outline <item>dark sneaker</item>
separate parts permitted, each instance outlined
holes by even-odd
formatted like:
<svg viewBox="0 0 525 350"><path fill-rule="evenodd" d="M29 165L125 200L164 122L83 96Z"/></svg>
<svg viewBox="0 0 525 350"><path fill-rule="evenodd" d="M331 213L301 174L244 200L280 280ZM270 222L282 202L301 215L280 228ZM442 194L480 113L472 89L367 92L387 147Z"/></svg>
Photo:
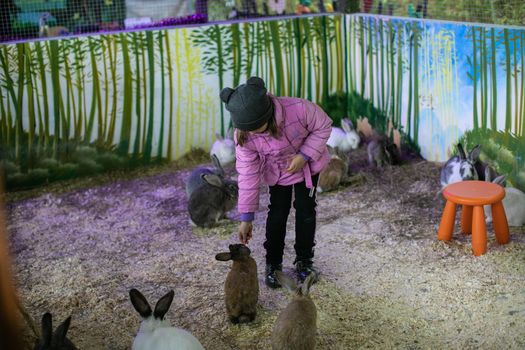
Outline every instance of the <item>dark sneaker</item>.
<svg viewBox="0 0 525 350"><path fill-rule="evenodd" d="M265 282L267 286L273 289L282 287L280 283L279 283L275 274L275 271L282 271L282 264L274 265L270 264L266 265L266 273Z"/></svg>
<svg viewBox="0 0 525 350"><path fill-rule="evenodd" d="M301 282L304 282L307 277L311 274L314 274L314 281L312 282L316 283L319 279L319 272L314 268L313 263L311 260L300 260L296 262L296 271L298 278Z"/></svg>

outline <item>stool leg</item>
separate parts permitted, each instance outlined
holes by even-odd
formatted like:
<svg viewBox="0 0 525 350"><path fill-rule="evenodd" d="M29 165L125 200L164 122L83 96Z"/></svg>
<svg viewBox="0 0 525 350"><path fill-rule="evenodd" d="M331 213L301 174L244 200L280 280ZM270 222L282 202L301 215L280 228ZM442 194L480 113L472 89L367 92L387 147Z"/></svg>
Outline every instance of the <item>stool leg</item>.
<svg viewBox="0 0 525 350"><path fill-rule="evenodd" d="M472 248L475 256L479 256L484 254L487 249L487 241L486 226L483 206L474 206L473 211L472 239Z"/></svg>
<svg viewBox="0 0 525 350"><path fill-rule="evenodd" d="M509 242L509 231L508 224L504 208L501 201L492 205L493 226L496 234L496 238L499 244L505 244Z"/></svg>
<svg viewBox="0 0 525 350"><path fill-rule="evenodd" d="M473 207L471 206L462 205L461 218L461 229L464 234L471 234L472 232L472 217Z"/></svg>
<svg viewBox="0 0 525 350"><path fill-rule="evenodd" d="M450 201L447 201L442 215L441 221L438 232L438 240L442 240L449 241L452 237L454 225L456 210L456 204Z"/></svg>

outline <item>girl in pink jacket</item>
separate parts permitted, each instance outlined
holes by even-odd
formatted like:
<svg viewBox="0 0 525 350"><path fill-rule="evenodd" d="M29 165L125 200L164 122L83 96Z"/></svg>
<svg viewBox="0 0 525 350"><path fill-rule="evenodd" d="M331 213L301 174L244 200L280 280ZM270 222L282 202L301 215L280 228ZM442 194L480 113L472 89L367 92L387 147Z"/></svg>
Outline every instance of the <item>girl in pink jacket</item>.
<svg viewBox="0 0 525 350"><path fill-rule="evenodd" d="M238 207L241 217L239 236L241 243L247 244L252 236L254 213L259 207L260 186L262 182L269 185L270 201L266 227L266 240L264 244L266 251L266 284L272 288L280 287L275 275L275 270L282 270L282 264L287 220L292 202L292 193L295 193L293 205L296 210L295 264L298 276L302 282L310 274L315 274L317 280L318 274L313 265L316 219L316 195L315 190L320 172L328 163L330 158L326 145L331 132L332 121L320 107L307 100L289 97L275 97L267 93L264 81L257 77L253 77L235 89L226 88L221 91L220 96L231 116L235 128L236 158L236 167L238 174L239 194Z"/></svg>

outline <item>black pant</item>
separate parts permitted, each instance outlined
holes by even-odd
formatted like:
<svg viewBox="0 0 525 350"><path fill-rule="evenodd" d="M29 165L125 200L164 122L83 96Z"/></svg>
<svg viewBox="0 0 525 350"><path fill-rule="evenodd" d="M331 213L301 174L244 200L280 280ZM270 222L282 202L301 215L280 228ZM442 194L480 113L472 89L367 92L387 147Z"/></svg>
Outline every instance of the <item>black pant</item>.
<svg viewBox="0 0 525 350"><path fill-rule="evenodd" d="M266 226L266 240L264 244L266 251L266 263L274 265L281 264L283 259L287 221L291 206L292 196L292 189L295 194L293 205L296 210L296 223L295 227L296 235L295 243L294 247L296 252L296 261L303 260L312 259L314 255L316 220L316 194L314 190L312 198L309 196L310 191L304 181L293 185L285 186L277 185L269 187L270 197L269 209ZM313 175L312 180L314 187L317 185L318 175Z"/></svg>

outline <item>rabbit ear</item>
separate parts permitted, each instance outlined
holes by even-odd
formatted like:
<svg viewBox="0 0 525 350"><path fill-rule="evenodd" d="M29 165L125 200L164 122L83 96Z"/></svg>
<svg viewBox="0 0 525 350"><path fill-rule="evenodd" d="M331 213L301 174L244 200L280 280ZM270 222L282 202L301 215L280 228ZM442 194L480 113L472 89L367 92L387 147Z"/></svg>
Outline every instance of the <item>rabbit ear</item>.
<svg viewBox="0 0 525 350"><path fill-rule="evenodd" d="M282 285L288 290L291 292L297 292L297 285L295 281L291 278L286 275L281 271L277 270L275 272L277 279L281 285Z"/></svg>
<svg viewBox="0 0 525 350"><path fill-rule="evenodd" d="M223 139L222 135L218 132L216 132L215 135L217 140L223 140Z"/></svg>
<svg viewBox="0 0 525 350"><path fill-rule="evenodd" d="M174 296L174 292L175 291L172 290L162 297L157 303L155 307L154 314L154 318L162 320L169 309L172 303Z"/></svg>
<svg viewBox="0 0 525 350"><path fill-rule="evenodd" d="M310 289L315 280L315 276L316 277L314 273L310 273L303 283L301 287L301 294L308 297Z"/></svg>
<svg viewBox="0 0 525 350"><path fill-rule="evenodd" d="M227 132L226 134L226 138L233 140L234 136L234 132L233 128L230 127Z"/></svg>
<svg viewBox="0 0 525 350"><path fill-rule="evenodd" d="M345 118L341 120L341 125L344 131L348 133L353 130L353 125L349 118Z"/></svg>
<svg viewBox="0 0 525 350"><path fill-rule="evenodd" d="M472 161L476 161L479 157L481 150L480 145L477 145L469 152L468 159Z"/></svg>
<svg viewBox="0 0 525 350"><path fill-rule="evenodd" d="M228 103L229 100L231 96L235 91L234 89L228 87L223 89L222 89L220 93L220 97L221 99L224 103Z"/></svg>
<svg viewBox="0 0 525 350"><path fill-rule="evenodd" d="M227 261L231 260L231 253L229 252L222 252L224 253L220 253L216 254L215 259L219 261Z"/></svg>
<svg viewBox="0 0 525 350"><path fill-rule="evenodd" d="M506 180L506 176L505 175L501 175L497 177L492 181L492 182L499 185L504 186L504 184Z"/></svg>
<svg viewBox="0 0 525 350"><path fill-rule="evenodd" d="M204 173L203 178L209 185L216 187L221 188L223 187L223 183L221 179L218 175L212 174L205 174Z"/></svg>
<svg viewBox="0 0 525 350"><path fill-rule="evenodd" d="M67 319L62 322L56 330L53 336L53 338L56 344L59 345L64 343L66 338L66 335L68 331L70 324L71 320L71 316L70 315Z"/></svg>
<svg viewBox="0 0 525 350"><path fill-rule="evenodd" d="M461 143L458 143L457 146L458 154L460 158L460 159L465 160L467 159L466 154Z"/></svg>
<svg viewBox="0 0 525 350"><path fill-rule="evenodd" d="M218 171L219 169L219 174L222 176L224 176L224 169L222 167L218 158L214 153L212 156L212 161L214 165L214 166Z"/></svg>
<svg viewBox="0 0 525 350"><path fill-rule="evenodd" d="M42 335L41 333L40 345L45 346L49 346L51 345L52 333L52 315L48 312L47 312L43 315L42 319L41 330Z"/></svg>
<svg viewBox="0 0 525 350"><path fill-rule="evenodd" d="M485 181L487 182L491 182L492 181L491 177L492 178L491 170L489 166L488 166L486 167L485 168L485 174L484 172L485 177Z"/></svg>
<svg viewBox="0 0 525 350"><path fill-rule="evenodd" d="M151 316L152 312L151 308L148 302L144 296L136 289L131 289L129 293L131 301L136 311L144 318Z"/></svg>

